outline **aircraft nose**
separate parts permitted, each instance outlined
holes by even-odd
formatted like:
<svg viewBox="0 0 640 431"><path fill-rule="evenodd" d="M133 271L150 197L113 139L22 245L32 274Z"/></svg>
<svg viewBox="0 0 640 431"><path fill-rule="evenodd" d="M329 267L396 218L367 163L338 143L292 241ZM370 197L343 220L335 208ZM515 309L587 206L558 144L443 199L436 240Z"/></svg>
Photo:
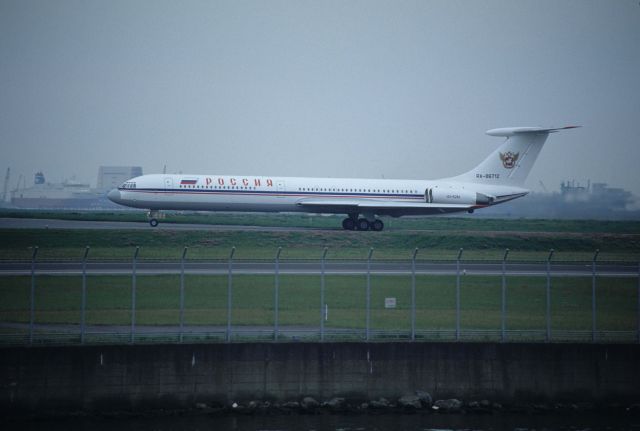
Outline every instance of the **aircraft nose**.
<svg viewBox="0 0 640 431"><path fill-rule="evenodd" d="M121 195L119 190L117 189L113 189L107 194L107 198L112 201L116 203L120 203L121 201Z"/></svg>

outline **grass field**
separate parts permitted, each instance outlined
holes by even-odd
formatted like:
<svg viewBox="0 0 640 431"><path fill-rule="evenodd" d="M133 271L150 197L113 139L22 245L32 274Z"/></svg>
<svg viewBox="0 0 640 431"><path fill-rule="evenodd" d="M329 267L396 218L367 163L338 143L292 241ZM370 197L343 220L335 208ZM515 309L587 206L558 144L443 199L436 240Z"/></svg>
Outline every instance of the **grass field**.
<svg viewBox="0 0 640 431"><path fill-rule="evenodd" d="M324 247L329 247L328 259L365 259L370 247L375 249L374 259L389 258L395 259L408 258L415 248L420 248L420 258L437 259L454 259L459 248L465 248L464 259L500 259L506 247L511 250L510 258L516 260L545 260L550 248L555 249L557 260L590 260L596 248L601 250L600 260L640 261L640 235L513 232L420 231L348 232L338 230L286 231L186 231L164 230L67 230L42 229L1 229L0 234L0 259L7 260L30 259L32 246L39 246L39 259L79 259L83 254L85 246L91 246L90 259L130 259L136 246L141 246L140 259L178 259L184 246L189 246L188 259L226 259L232 246L236 248L236 257L240 259L272 259L278 247L283 247L282 258L319 258Z"/></svg>
<svg viewBox="0 0 640 431"><path fill-rule="evenodd" d="M87 323L105 325L126 325L130 323L131 291L131 278L124 276L88 276ZM372 276L371 283L371 328L408 330L410 326L410 276ZM36 291L36 323L78 323L80 319L81 277L53 276L38 276ZM179 321L179 276L139 276L137 283L137 323L145 325L177 325ZM498 329L500 325L500 277L486 276L463 276L461 287L461 327L468 329ZM226 325L227 276L204 276L186 275L185 280L185 323L189 325ZM235 275L233 281L233 325L274 325L274 276ZM558 277L552 281L552 325L554 329L587 330L591 329L591 278ZM417 276L417 328L422 329L451 329L455 327L455 276ZM283 275L280 279L280 325L318 326L320 318L320 276ZM365 328L365 276L332 276L326 278L327 327ZM636 330L637 279L598 278L598 327L602 330ZM545 277L529 277L509 276L508 281L508 329L543 329L545 325ZM28 322L30 277L0 278L0 322ZM396 297L397 309L384 309L385 297Z"/></svg>
<svg viewBox="0 0 640 431"><path fill-rule="evenodd" d="M140 247L140 260L179 259L185 246L189 247L187 259L227 259L231 247L236 247L235 259L274 259L277 247L283 247L281 259L319 259L325 246L329 248L328 259L365 259L370 248L375 248L374 259L409 259L414 249L420 248L419 260L454 260L459 248L464 248L463 260L498 260L509 247L509 261L541 261L547 258L549 249L555 249L554 261L591 261L594 251L600 249L599 261L640 262L640 222L513 220L452 217L385 219L385 232L350 232L339 229L341 217L297 215L210 214L169 214L166 222L315 228L307 230L258 231L236 230L176 230L168 229L110 230L0 229L0 260L30 260L33 245L39 246L38 260L80 260L87 245L91 247L90 260L130 260L136 246ZM408 331L410 327L410 276L372 275L371 280L371 329ZM131 276L88 276L87 323L99 325L129 325L131 320ZM51 276L37 275L35 323L79 324L81 279L77 276ZM461 287L461 329L496 330L500 328L501 278L493 276L463 276ZM270 275L234 275L232 321L234 326L269 326L274 324L274 277ZM186 275L185 280L185 324L225 326L227 321L227 276ZM136 319L140 325L179 325L179 277L175 275L138 276ZM422 275L417 277L417 330L452 330L455 326L455 276ZM557 330L591 330L591 279L587 277L557 277L552 280L552 329ZM366 276L329 275L326 279L327 328L365 328ZM600 277L598 281L598 330L632 331L637 328L637 279ZM280 275L280 326L318 327L320 323L320 276ZM541 330L545 328L545 277L508 276L507 328L511 330ZM0 323L24 323L29 321L30 277L3 275L0 279ZM64 218L74 220L103 220L146 221L143 212L89 213L3 212L0 216ZM398 303L396 309L384 309L384 300L394 296ZM4 326L0 333L15 330Z"/></svg>
<svg viewBox="0 0 640 431"><path fill-rule="evenodd" d="M640 222L622 221L490 219L460 217L386 218L387 229L383 232L351 232L340 229L341 216L314 216L294 214L186 214L174 213L168 215L167 222L264 226L282 226L313 227L318 229L297 231L195 230L144 229L140 230L110 230L0 229L0 260L19 260L31 258L31 246L39 246L39 259L80 259L87 245L91 247L90 259L130 259L136 246L141 246L140 259L174 259L180 257L183 247L189 247L188 258L193 259L225 259L232 247L236 247L236 258L241 259L272 259L278 247L283 247L283 258L319 258L324 247L329 247L328 259L364 259L371 247L375 248L374 259L404 259L409 257L415 248L419 248L421 259L454 259L459 248L465 248L463 259L500 259L505 248L510 248L512 260L545 260L550 248L555 249L557 260L590 260L595 250L600 249L600 260L640 261ZM23 217L49 217L76 220L131 220L144 221L146 217L143 212L73 212L11 211L0 211L0 216Z"/></svg>

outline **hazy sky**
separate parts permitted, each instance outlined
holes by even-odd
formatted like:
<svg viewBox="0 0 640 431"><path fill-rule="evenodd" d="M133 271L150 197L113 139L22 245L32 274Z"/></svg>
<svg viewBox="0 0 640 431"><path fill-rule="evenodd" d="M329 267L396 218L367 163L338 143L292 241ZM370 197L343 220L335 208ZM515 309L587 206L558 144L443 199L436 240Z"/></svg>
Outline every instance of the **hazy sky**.
<svg viewBox="0 0 640 431"><path fill-rule="evenodd" d="M174 1L0 1L0 174L11 166L14 186L20 172L31 182L34 171L42 169L50 182L72 177L95 184L99 165L141 165L146 173L172 172L427 179L454 175L474 167L502 141L483 133L494 127L581 124L583 128L551 136L529 178L528 185L538 191L540 179L552 190L564 179L602 181L640 193L640 4L638 0L562 1Z"/></svg>

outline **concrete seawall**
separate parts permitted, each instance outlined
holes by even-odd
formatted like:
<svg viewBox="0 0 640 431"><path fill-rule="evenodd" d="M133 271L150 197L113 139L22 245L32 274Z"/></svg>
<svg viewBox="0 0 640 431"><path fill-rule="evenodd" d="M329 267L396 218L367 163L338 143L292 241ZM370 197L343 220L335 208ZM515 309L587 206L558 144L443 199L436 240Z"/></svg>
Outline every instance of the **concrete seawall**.
<svg viewBox="0 0 640 431"><path fill-rule="evenodd" d="M143 409L154 408L188 408L199 402L225 402L250 399L295 400L307 395L322 399L338 396L361 400L383 397L391 398L420 389L428 391L436 398L488 399L510 403L539 400L606 401L637 402L640 398L640 345L567 344L413 343L248 343L230 344L46 347L0 348L1 410L10 411Z"/></svg>

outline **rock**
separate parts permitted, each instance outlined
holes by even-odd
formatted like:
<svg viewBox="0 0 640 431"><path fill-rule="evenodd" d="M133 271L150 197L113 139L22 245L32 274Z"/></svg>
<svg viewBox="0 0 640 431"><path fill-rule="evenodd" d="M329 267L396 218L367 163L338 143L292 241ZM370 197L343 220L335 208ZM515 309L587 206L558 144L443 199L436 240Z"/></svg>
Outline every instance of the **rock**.
<svg viewBox="0 0 640 431"><path fill-rule="evenodd" d="M318 401L311 397L304 397L301 403L301 407L306 410L312 410L317 408L321 405Z"/></svg>
<svg viewBox="0 0 640 431"><path fill-rule="evenodd" d="M253 411L254 411L260 408L262 404L260 401L252 400L247 405L247 409Z"/></svg>
<svg viewBox="0 0 640 431"><path fill-rule="evenodd" d="M580 402L576 404L576 405L579 411L591 411L595 410L595 404L590 402Z"/></svg>
<svg viewBox="0 0 640 431"><path fill-rule="evenodd" d="M195 406L196 410L197 409L203 410L208 408L208 406L204 403L196 403Z"/></svg>
<svg viewBox="0 0 640 431"><path fill-rule="evenodd" d="M344 398L336 397L335 397L324 403L324 405L328 408L333 411L341 411L345 409L346 407L346 403Z"/></svg>
<svg viewBox="0 0 640 431"><path fill-rule="evenodd" d="M290 410L298 410L300 407L300 403L299 403L295 401L290 401L283 403L281 406L282 408Z"/></svg>
<svg viewBox="0 0 640 431"><path fill-rule="evenodd" d="M473 412L478 414L485 413L490 413L491 411L491 405L489 401L487 400L483 400L481 401L471 401L467 403L467 406L469 410Z"/></svg>
<svg viewBox="0 0 640 431"><path fill-rule="evenodd" d="M384 398L379 398L378 400L374 400L369 403L369 406L373 409L383 409L390 408L390 404L388 400Z"/></svg>
<svg viewBox="0 0 640 431"><path fill-rule="evenodd" d="M640 413L640 404L633 404L628 407L625 409L629 412L633 414L637 414Z"/></svg>
<svg viewBox="0 0 640 431"><path fill-rule="evenodd" d="M455 399L448 399L446 400L437 400L434 404L435 410L440 410L446 412L457 412L461 410L462 404L461 400Z"/></svg>
<svg viewBox="0 0 640 431"><path fill-rule="evenodd" d="M368 410L369 406L369 404L365 402L363 404L362 402L359 408L361 409L359 410Z"/></svg>
<svg viewBox="0 0 640 431"><path fill-rule="evenodd" d="M404 395L398 399L397 403L399 407L406 409L422 409L422 404L421 399L416 395Z"/></svg>
<svg viewBox="0 0 640 431"><path fill-rule="evenodd" d="M420 390L416 390L418 391L415 391L415 395L419 398L421 402L423 407L430 408L433 403L432 397L431 396L428 392Z"/></svg>
<svg viewBox="0 0 640 431"><path fill-rule="evenodd" d="M552 408L552 407L547 404L543 403L539 403L537 404L533 404L533 410L537 412L547 412L553 409Z"/></svg>

